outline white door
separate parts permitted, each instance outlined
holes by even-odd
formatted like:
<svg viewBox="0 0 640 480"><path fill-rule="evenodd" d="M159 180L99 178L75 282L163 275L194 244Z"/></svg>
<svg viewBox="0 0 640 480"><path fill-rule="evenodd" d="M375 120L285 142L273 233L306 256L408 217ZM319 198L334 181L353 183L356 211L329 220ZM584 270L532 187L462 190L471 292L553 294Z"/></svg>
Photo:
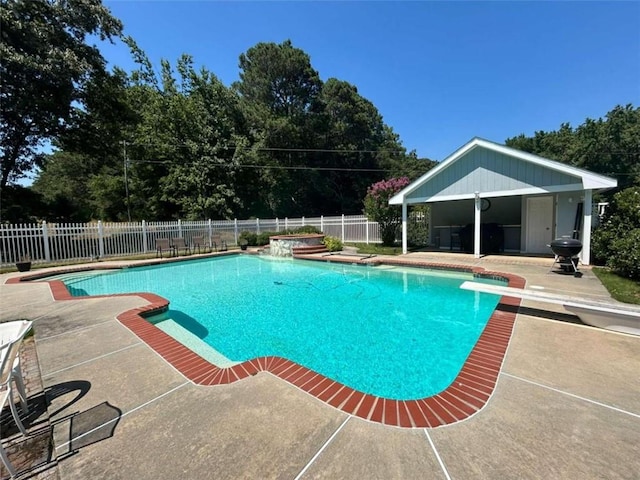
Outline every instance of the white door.
<svg viewBox="0 0 640 480"><path fill-rule="evenodd" d="M550 253L551 251L548 245L553 239L553 196L543 196L527 198L526 249L526 253Z"/></svg>

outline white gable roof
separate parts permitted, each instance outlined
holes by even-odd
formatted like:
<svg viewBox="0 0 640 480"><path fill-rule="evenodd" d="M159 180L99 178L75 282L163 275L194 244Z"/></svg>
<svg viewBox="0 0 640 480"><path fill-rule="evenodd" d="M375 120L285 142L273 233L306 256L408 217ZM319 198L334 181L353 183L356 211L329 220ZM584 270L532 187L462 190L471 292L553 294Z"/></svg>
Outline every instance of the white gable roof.
<svg viewBox="0 0 640 480"><path fill-rule="evenodd" d="M410 194L453 165L474 149L480 148L495 152L556 172L576 178L576 184L580 183L582 189L596 190L613 188L617 186L617 180L582 169L525 152L476 137L456 151L435 167L403 189L390 199L389 204L402 204ZM505 196L510 194L517 195L534 192L504 190L500 192L493 192L494 195ZM465 193L447 197L447 200L470 198L474 195L473 190ZM576 185L566 187L575 189Z"/></svg>

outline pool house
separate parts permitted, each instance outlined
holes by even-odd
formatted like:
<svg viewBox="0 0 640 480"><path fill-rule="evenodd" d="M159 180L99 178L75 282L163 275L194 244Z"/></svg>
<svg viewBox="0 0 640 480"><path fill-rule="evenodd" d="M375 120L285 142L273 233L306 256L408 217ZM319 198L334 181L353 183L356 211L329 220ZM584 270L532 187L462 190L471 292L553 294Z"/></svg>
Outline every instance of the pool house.
<svg viewBox="0 0 640 480"><path fill-rule="evenodd" d="M593 192L617 187L617 181L611 178L515 149L476 137L461 147L434 168L399 192L390 200L390 204L402 206L402 251L407 254L407 206L428 203L431 207L429 243L439 249L472 252L476 258L486 253L552 254L548 244L555 238L566 236L581 240L583 247L580 260L589 265L593 215L598 215L593 206Z"/></svg>

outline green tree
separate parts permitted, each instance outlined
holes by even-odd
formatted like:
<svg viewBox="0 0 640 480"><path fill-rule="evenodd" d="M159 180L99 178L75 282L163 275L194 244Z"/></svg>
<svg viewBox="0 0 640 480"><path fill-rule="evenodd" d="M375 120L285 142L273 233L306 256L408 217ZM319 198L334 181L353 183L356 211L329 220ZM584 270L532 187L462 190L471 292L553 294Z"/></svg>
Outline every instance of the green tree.
<svg viewBox="0 0 640 480"><path fill-rule="evenodd" d="M50 221L88 221L93 218L101 218L96 215L92 205L88 179L91 174L88 167L89 162L85 156L69 152L60 151L46 157L43 169L34 183L32 190L41 195L43 200L48 206L47 212L42 212L42 219Z"/></svg>
<svg viewBox="0 0 640 480"><path fill-rule="evenodd" d="M354 85L331 77L323 86L319 97L322 123L314 128L320 135L320 148L328 150L312 156L312 164L328 169L319 173L322 181L315 183L317 192L313 203L325 207L325 213L354 213L360 210L362 200L371 184L386 177L385 167L390 167L394 159L405 157L405 150L399 139L388 126L384 124L382 117L373 103L360 95Z"/></svg>
<svg viewBox="0 0 640 480"><path fill-rule="evenodd" d="M310 111L321 86L321 82L317 71L312 68L309 56L303 51L294 47L289 39L281 44L269 43L259 43L240 56L239 64L240 70L240 81L233 85L243 98L260 108L266 108L277 116L294 117Z"/></svg>
<svg viewBox="0 0 640 480"><path fill-rule="evenodd" d="M58 219L67 218L73 221L88 221L92 219L128 220L124 182L123 147L122 143L138 121L138 114L130 105L127 74L116 68L113 73L103 73L95 76L86 83L84 107L74 106L67 127L57 138L54 144L58 151L51 155L44 156L41 170L33 186L52 207L44 217ZM67 204L67 212L63 214L58 211Z"/></svg>
<svg viewBox="0 0 640 480"><path fill-rule="evenodd" d="M403 177L380 181L371 185L364 200L364 212L368 219L379 223L380 232L383 245L388 246L392 246L395 242L396 234L402 220L400 207L396 205L389 205L389 200L397 193L410 183L408 177Z"/></svg>
<svg viewBox="0 0 640 480"><path fill-rule="evenodd" d="M312 116L318 113L318 97L322 84L317 71L312 68L310 58L303 50L294 47L289 39L281 44L271 43L259 43L241 55L239 60L240 80L232 85L241 100L242 111L250 128L246 133L253 148L246 157L257 167L252 171L244 171L245 184L253 185L252 213L259 216L304 214L309 202L305 199L308 186L313 185L316 179L312 171L308 170L307 157L301 150L315 148L314 135L310 128L313 124Z"/></svg>
<svg viewBox="0 0 640 480"><path fill-rule="evenodd" d="M0 75L2 79L0 119L0 153L1 157L0 194L7 184L17 180L39 163L43 157L37 153L47 140L55 139L67 126L74 104L84 104L86 82L97 74L104 71L105 62L97 47L88 45L85 40L88 35L94 35L104 40L120 35L123 26L99 0L4 0L0 5L1 38L0 47Z"/></svg>
<svg viewBox="0 0 640 480"><path fill-rule="evenodd" d="M141 119L131 140L131 196L138 216L149 210L136 207L152 204L157 218L178 217L191 219L208 218L230 218L240 208L240 201L235 190L239 159L245 154L241 149L239 153L236 146L244 141L238 130L242 122L237 97L206 69L196 72L191 56L183 55L176 63L177 76L168 61L162 61L160 76L157 80L141 75L131 76L137 83L135 104L141 113Z"/></svg>
<svg viewBox="0 0 640 480"><path fill-rule="evenodd" d="M584 123L574 129L567 123L562 124L559 130L549 132L537 131L532 138L522 135L505 140L508 146L616 178L621 189L634 185L640 185L640 108L634 108L631 104L624 106L616 106L602 118L596 120L587 118Z"/></svg>

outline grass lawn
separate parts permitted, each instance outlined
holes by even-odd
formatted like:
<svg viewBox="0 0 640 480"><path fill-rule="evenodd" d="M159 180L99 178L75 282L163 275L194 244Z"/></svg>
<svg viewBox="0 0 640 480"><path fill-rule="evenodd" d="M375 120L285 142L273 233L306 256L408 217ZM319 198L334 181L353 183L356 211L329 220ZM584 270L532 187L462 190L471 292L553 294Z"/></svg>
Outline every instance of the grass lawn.
<svg viewBox="0 0 640 480"><path fill-rule="evenodd" d="M640 282L621 277L610 271L609 269L601 267L594 267L593 271L607 289L614 299L622 302L634 304L640 304Z"/></svg>
<svg viewBox="0 0 640 480"><path fill-rule="evenodd" d="M358 247L358 254L368 254L391 255L400 255L402 252L402 246L387 247L380 244L376 244L370 243L371 244L361 243L346 243L344 245Z"/></svg>

